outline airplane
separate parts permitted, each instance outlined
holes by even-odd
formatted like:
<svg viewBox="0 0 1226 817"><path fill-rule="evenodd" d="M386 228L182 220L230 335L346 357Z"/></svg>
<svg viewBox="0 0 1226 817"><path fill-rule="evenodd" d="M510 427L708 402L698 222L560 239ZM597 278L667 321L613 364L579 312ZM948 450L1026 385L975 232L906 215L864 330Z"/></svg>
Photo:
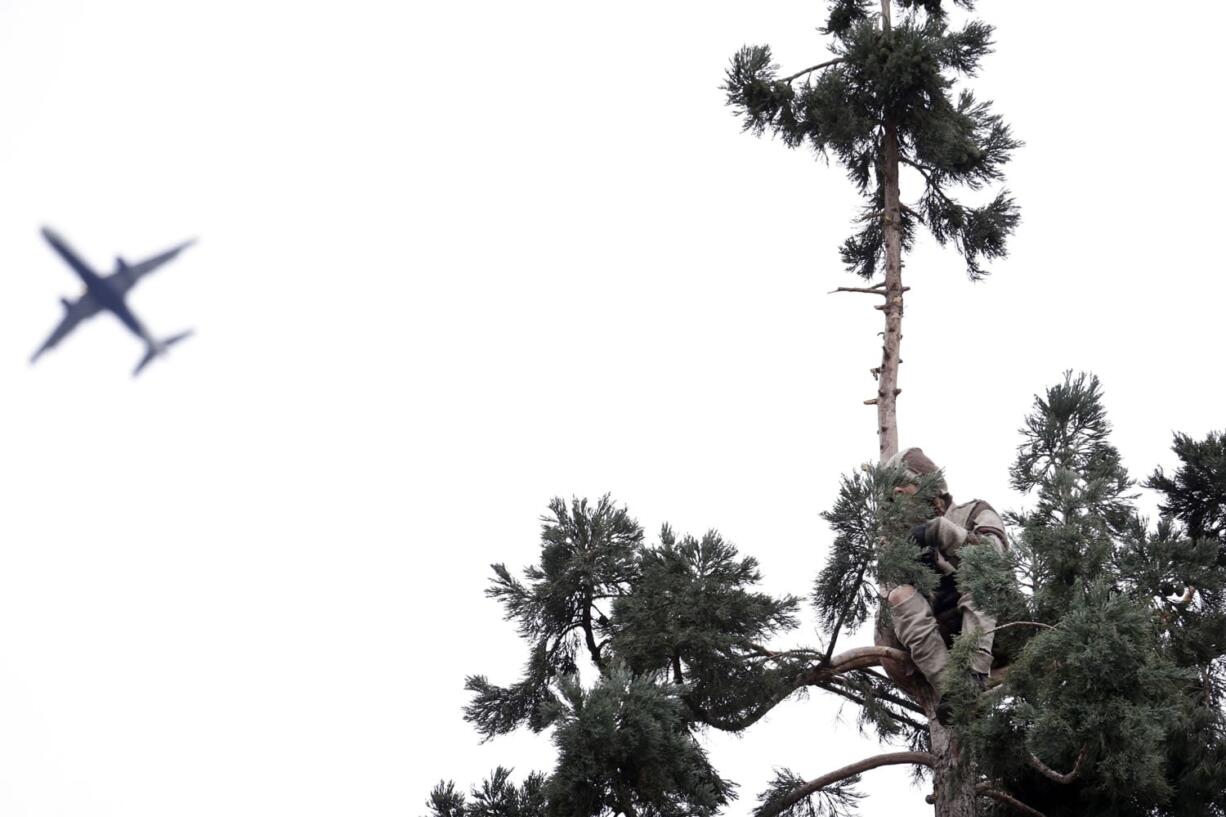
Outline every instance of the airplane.
<svg viewBox="0 0 1226 817"><path fill-rule="evenodd" d="M132 374L137 376L154 358L164 355L169 347L192 335L193 329L160 340L152 336L127 305L124 298L140 279L176 256L194 243L192 239L137 264L129 264L121 257L117 257L115 271L105 277L98 274L75 253L59 235L45 226L41 234L56 252L84 282L86 290L75 302L61 296L65 315L47 339L31 358L31 364L35 363L42 354L55 346L80 323L104 310L111 312L134 334L145 343L145 352Z"/></svg>

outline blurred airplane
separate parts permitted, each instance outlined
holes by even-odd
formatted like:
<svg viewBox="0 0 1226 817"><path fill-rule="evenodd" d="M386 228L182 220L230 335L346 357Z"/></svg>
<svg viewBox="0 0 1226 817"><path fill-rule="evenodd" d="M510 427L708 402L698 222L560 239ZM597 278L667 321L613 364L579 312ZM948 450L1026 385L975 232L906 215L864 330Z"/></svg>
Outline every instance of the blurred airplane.
<svg viewBox="0 0 1226 817"><path fill-rule="evenodd" d="M76 301L60 298L65 310L65 315L44 343L31 358L32 364L46 351L54 347L80 323L104 310L110 311L134 334L146 344L146 351L132 374L137 376L153 358L164 355L170 346L190 336L192 329L160 340L153 337L132 312L125 302L126 295L141 278L175 257L195 241L190 240L142 262L130 265L117 256L115 271L104 277L99 275L91 268L51 229L44 227L41 232L47 242L84 282L86 290Z"/></svg>

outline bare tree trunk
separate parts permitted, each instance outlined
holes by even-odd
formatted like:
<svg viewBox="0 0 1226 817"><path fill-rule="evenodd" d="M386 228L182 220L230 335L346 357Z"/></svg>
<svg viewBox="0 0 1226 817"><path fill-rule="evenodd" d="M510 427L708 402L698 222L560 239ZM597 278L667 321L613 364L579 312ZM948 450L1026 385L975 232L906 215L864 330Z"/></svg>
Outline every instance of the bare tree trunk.
<svg viewBox="0 0 1226 817"><path fill-rule="evenodd" d="M898 452L898 439L896 401L899 393L898 382L898 368L900 361L901 323L903 308L903 289L901 275L902 234L899 175L899 147L896 123L887 117L883 127L882 152L884 199L883 227L885 251L885 295L882 361L878 374L878 391L876 401L878 416L879 455L882 463ZM891 30L891 0L881 0L883 33Z"/></svg>
<svg viewBox="0 0 1226 817"><path fill-rule="evenodd" d="M930 724L931 748L935 761L934 772L935 817L976 817L976 776L969 764L961 763L960 752L952 734L933 719Z"/></svg>
<svg viewBox="0 0 1226 817"><path fill-rule="evenodd" d="M883 128L883 179L885 204L883 218L885 253L885 304L883 309L885 320L881 366L879 371L877 401L880 458L884 463L899 450L896 404L898 393L898 370L900 358L901 326L903 307L903 288L901 274L901 250L902 234L899 180L899 149L896 125L888 120Z"/></svg>

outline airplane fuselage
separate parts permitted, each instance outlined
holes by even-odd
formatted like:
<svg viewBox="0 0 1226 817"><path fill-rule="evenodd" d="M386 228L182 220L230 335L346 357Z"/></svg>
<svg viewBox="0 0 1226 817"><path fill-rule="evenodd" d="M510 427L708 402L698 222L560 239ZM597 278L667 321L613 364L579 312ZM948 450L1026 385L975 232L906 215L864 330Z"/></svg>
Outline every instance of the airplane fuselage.
<svg viewBox="0 0 1226 817"><path fill-rule="evenodd" d="M107 282L95 274L94 280L87 283L88 292L97 302L102 307L110 311L135 335L149 345L157 346L156 341L127 305L124 295L115 292Z"/></svg>
<svg viewBox="0 0 1226 817"><path fill-rule="evenodd" d="M146 354L137 367L136 374L154 357L164 354L168 346L190 335L190 331L161 340L152 336L126 303L126 295L140 278L174 257L193 242L185 242L159 255L131 266L118 259L116 271L104 277L100 275L88 264L54 231L44 227L42 232L45 239L62 259L69 265L85 285L86 290L75 302L64 299L65 315L50 337L33 355L32 363L45 351L53 347L79 323L104 309L112 313L135 335L145 343Z"/></svg>
<svg viewBox="0 0 1226 817"><path fill-rule="evenodd" d="M124 293L118 292L86 263L55 233L47 228L43 230L45 238L70 265L85 284L88 296L92 297L98 306L111 312L134 334L148 345L157 346L156 341L127 305Z"/></svg>

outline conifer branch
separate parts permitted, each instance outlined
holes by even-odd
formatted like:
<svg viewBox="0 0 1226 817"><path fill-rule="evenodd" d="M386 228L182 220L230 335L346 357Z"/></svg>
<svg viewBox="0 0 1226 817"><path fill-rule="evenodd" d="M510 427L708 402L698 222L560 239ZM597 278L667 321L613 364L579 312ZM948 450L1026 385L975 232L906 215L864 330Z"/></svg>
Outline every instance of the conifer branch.
<svg viewBox="0 0 1226 817"><path fill-rule="evenodd" d="M929 752L897 752L873 756L836 770L806 783L780 799L769 804L755 814L755 817L772 817L785 811L794 804L824 788L860 774L868 770L888 765L922 765L932 769L935 764L935 757Z"/></svg>
<svg viewBox="0 0 1226 817"><path fill-rule="evenodd" d="M743 642L739 645L757 656L774 659L776 658L797 657L815 657L822 653L818 650L807 648L798 648L790 650L781 650L779 651L771 650L759 644L750 642Z"/></svg>
<svg viewBox="0 0 1226 817"><path fill-rule="evenodd" d="M852 585L855 594L839 614L831 634L831 640L822 659L824 664L829 664L840 633L841 628L848 614L857 600L861 585L868 566L867 560L862 565Z"/></svg>
<svg viewBox="0 0 1226 817"><path fill-rule="evenodd" d="M841 292L864 293L885 296L889 294L885 289L873 288L845 287L839 287L827 293L834 294ZM901 288L902 293L910 290L910 286L905 286Z"/></svg>
<svg viewBox="0 0 1226 817"><path fill-rule="evenodd" d="M840 685L846 683L843 679L837 678L827 682L816 684L817 687L826 691L840 696L862 707L866 707L869 703L865 698L857 694L852 690ZM883 708L882 713L891 719L902 725L922 732L928 729L927 724L923 724L904 714ZM914 708L917 713L925 714L911 703L910 708ZM879 698L888 699L879 694Z"/></svg>
<svg viewBox="0 0 1226 817"><path fill-rule="evenodd" d="M990 635L1005 629L1016 626L1029 626L1051 630L1059 629L1055 626L1040 622L1028 621L1014 621L996 627L983 633L983 635Z"/></svg>
<svg viewBox="0 0 1226 817"><path fill-rule="evenodd" d="M909 166L918 171L924 179L928 187L947 204L954 207L960 206L942 190L939 183L934 180L933 175L933 169L923 165L905 157L900 157L900 162Z"/></svg>
<svg viewBox="0 0 1226 817"><path fill-rule="evenodd" d="M1034 817L1047 817L1043 813L1023 803L1005 792L991 788L987 783L981 783L976 786L976 794L993 799L1010 806L1022 813Z"/></svg>
<svg viewBox="0 0 1226 817"><path fill-rule="evenodd" d="M926 714L923 708L910 699L887 692L880 691L876 691L875 694L878 698L890 702L914 712L918 714ZM881 673L874 672L870 669L861 669L856 671L858 674L871 677L890 684L894 683L889 677Z"/></svg>
<svg viewBox="0 0 1226 817"><path fill-rule="evenodd" d="M851 649L834 657L829 664L821 664L799 673L794 680L761 703L749 713L733 718L722 718L713 716L703 707L687 699L688 704L698 720L721 731L740 732L755 723L799 689L806 686L814 686L843 694L836 686L828 684L835 678L845 673L880 665L883 660L905 661L910 659L905 651L883 646L865 646ZM758 648L765 657L779 657L784 653L773 653L763 648ZM813 651L793 651L813 653Z"/></svg>
<svg viewBox="0 0 1226 817"><path fill-rule="evenodd" d="M790 83L799 78L805 75L843 62L843 58L837 58L818 64L782 79L780 82L786 83Z"/></svg>
<svg viewBox="0 0 1226 817"><path fill-rule="evenodd" d="M926 715L923 709L911 700L885 692L874 690L874 696L883 700L892 703L917 714ZM822 688L842 694L840 690L829 689L827 684L844 685L848 683L844 678L838 677L817 685ZM887 681L890 679L871 673L872 677ZM920 726L912 721L911 725ZM858 704L864 702L857 699ZM926 724L923 728L927 728Z"/></svg>
<svg viewBox="0 0 1226 817"><path fill-rule="evenodd" d="M1060 784L1069 784L1079 775L1082 764L1088 752L1088 747L1083 747L1078 755L1071 771L1064 774L1059 773L1047 766L1034 754L1030 753L1027 759L1028 765L1049 779Z"/></svg>

